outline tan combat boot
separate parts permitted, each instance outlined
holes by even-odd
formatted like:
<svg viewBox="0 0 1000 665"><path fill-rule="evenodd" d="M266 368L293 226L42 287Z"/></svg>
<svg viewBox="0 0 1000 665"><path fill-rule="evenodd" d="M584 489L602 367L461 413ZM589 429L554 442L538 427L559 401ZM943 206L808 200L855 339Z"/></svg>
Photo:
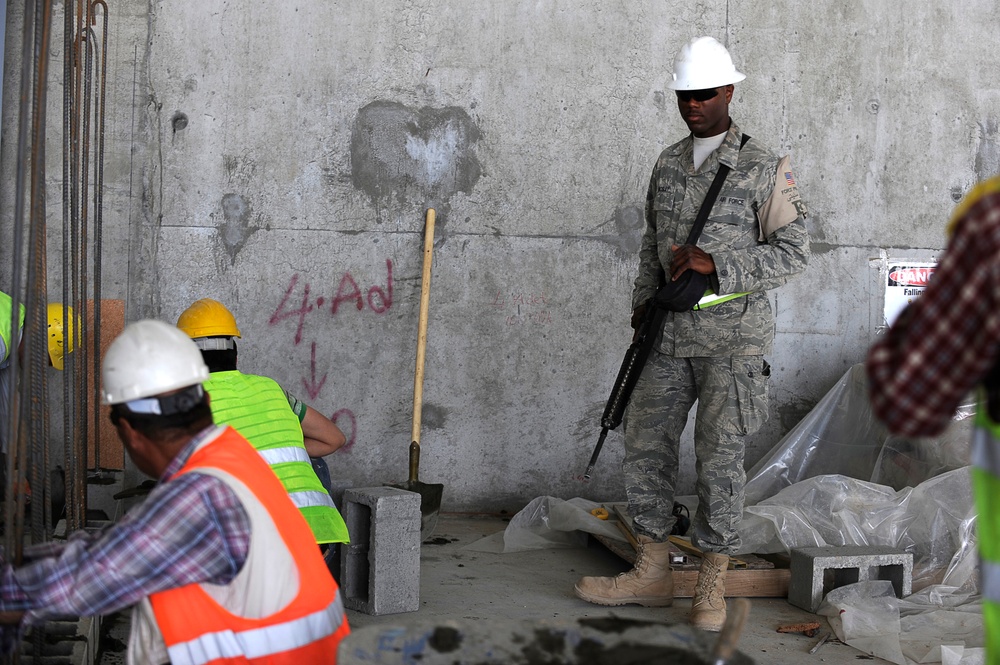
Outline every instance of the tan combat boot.
<svg viewBox="0 0 1000 665"><path fill-rule="evenodd" d="M725 580L729 559L727 555L705 552L699 572L694 593L690 623L695 627L703 630L716 632L720 631L726 619Z"/></svg>
<svg viewBox="0 0 1000 665"><path fill-rule="evenodd" d="M637 558L633 569L614 577L582 577L575 586L575 594L585 601L601 605L614 606L632 603L650 607L669 607L673 601L673 580L669 562L669 542L658 543L645 536L639 536Z"/></svg>

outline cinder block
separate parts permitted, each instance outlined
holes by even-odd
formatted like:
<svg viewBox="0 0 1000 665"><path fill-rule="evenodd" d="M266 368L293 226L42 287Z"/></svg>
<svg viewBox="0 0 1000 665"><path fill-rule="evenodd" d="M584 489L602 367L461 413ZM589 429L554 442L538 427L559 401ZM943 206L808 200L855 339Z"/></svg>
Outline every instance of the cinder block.
<svg viewBox="0 0 1000 665"><path fill-rule="evenodd" d="M788 599L791 604L814 613L818 610L824 596L832 589L859 582L884 580L892 583L897 597L910 596L912 583L912 554L894 548L871 546L831 546L793 549L791 553L789 594Z"/></svg>
<svg viewBox="0 0 1000 665"><path fill-rule="evenodd" d="M341 589L346 607L366 614L377 615L411 612L419 609L421 499L420 494L390 487L348 488L344 493L344 506L343 515L352 541L341 550Z"/></svg>

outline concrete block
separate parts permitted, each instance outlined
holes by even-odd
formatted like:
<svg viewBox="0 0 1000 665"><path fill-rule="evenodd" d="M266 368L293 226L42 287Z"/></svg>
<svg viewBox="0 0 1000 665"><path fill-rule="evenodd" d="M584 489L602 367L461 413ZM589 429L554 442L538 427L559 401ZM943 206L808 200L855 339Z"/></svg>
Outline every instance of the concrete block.
<svg viewBox="0 0 1000 665"><path fill-rule="evenodd" d="M348 488L344 494L343 516L352 542L341 548L341 588L346 608L377 616L419 610L421 498L419 494L391 487Z"/></svg>
<svg viewBox="0 0 1000 665"><path fill-rule="evenodd" d="M827 547L797 548L791 551L789 595L788 599L791 604L814 613L818 610L823 597L832 589L859 582L883 580L890 581L898 598L911 594L912 578L912 554L894 548L861 546L829 546Z"/></svg>

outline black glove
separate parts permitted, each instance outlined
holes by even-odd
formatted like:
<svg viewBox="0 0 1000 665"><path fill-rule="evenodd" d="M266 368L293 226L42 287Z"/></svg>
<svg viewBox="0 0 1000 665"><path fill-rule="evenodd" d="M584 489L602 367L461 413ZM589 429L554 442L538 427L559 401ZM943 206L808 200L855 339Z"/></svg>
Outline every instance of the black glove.
<svg viewBox="0 0 1000 665"><path fill-rule="evenodd" d="M646 303L636 308L633 312L630 324L632 329L637 331L641 325L646 313Z"/></svg>

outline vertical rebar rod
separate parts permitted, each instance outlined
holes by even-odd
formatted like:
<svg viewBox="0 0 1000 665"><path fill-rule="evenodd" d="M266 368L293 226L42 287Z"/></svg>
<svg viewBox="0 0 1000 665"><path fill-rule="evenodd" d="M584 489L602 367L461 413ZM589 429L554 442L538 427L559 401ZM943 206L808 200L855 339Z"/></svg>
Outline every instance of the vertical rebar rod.
<svg viewBox="0 0 1000 665"><path fill-rule="evenodd" d="M10 372L11 387L10 418L7 457L6 527L5 542L12 561L16 564L20 563L23 546L23 492L18 491L21 485L19 474L24 474L21 429L19 383L18 334L20 319L24 241L26 172L28 160L28 142L33 69L33 28L35 21L35 5L33 0L25 0L24 16L19 111L19 123L15 196L13 266L12 289L12 344Z"/></svg>
<svg viewBox="0 0 1000 665"><path fill-rule="evenodd" d="M91 4L91 12L92 22L96 19L94 12L97 6L101 6L103 18L99 74L99 90L95 107L95 121L97 136L97 144L95 160L94 212L94 247L93 251L94 271L94 374L95 388L99 388L101 353L102 258L103 248L103 199L105 143L105 116L108 34L108 5L102 0L94 0ZM100 400L94 399L94 466L97 473L101 471L100 451L101 447L101 409Z"/></svg>
<svg viewBox="0 0 1000 665"><path fill-rule="evenodd" d="M70 312L73 304L71 298L71 258L74 253L71 241L71 160L73 152L72 116L73 112L73 60L75 33L73 20L74 0L64 0L63 79L63 151L62 174L62 276L63 329L65 335L71 335L72 342L76 347L76 319L72 319L72 334ZM73 387L76 374L76 354L67 354L64 358L63 391L63 442L65 498L67 530L77 529L82 526L78 519L76 500L76 467L73 447L74 395ZM64 342L64 348L69 349L68 342Z"/></svg>

